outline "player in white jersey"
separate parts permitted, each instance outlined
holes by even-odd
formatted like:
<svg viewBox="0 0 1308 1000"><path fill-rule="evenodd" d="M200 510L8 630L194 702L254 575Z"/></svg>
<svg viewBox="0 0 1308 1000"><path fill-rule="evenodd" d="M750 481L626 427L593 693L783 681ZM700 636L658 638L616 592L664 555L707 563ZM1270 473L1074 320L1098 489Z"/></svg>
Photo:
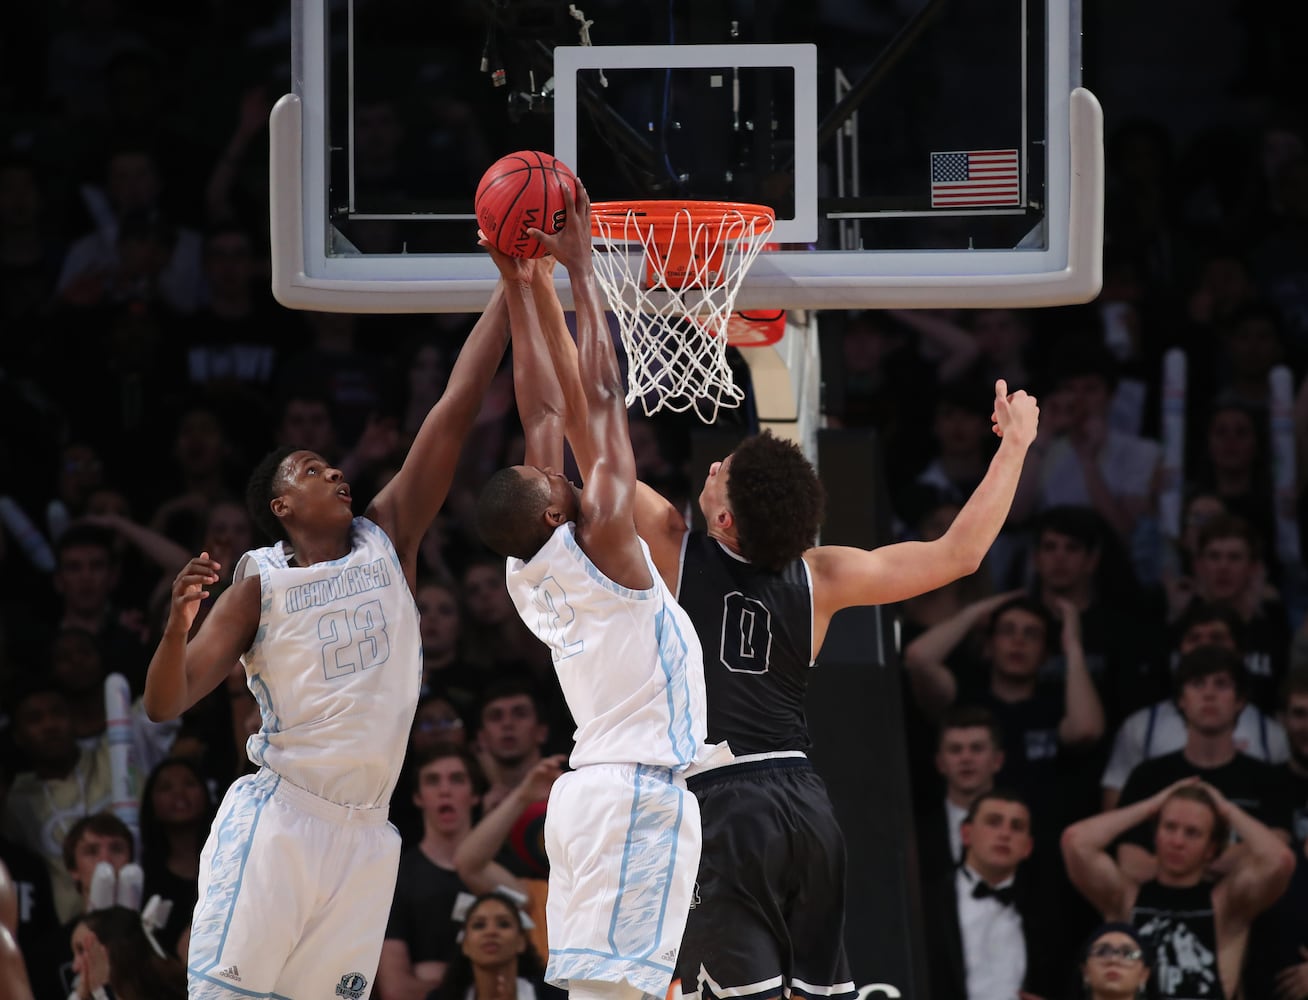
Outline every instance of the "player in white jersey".
<svg viewBox="0 0 1308 1000"><path fill-rule="evenodd" d="M533 280L552 281L546 265L491 254L508 282L518 408L527 434L526 464L497 472L478 498L477 525L489 547L507 557L508 589L523 620L550 647L561 687L577 727L571 771L554 783L546 813L545 842L551 868L547 904L548 982L568 989L572 999L664 997L671 980L693 889L700 851L699 811L682 775L700 754L706 731L701 647L689 622L664 585L634 527L636 476L620 373L591 264L589 202L579 184L576 205L564 188L568 223L555 238L532 231L568 269L577 310L578 340L575 350L562 323L547 325L562 338L551 338L537 318ZM580 491L561 475L565 429L585 482Z"/></svg>
<svg viewBox="0 0 1308 1000"><path fill-rule="evenodd" d="M231 785L203 850L188 959L189 998L285 997L363 1000L371 993L397 873L401 838L387 821L388 803L400 769L421 681L421 646L414 597L418 547L447 494L464 440L507 343L503 285L465 343L443 396L426 416L401 469L358 518L353 515L349 484L323 457L307 450L281 449L266 457L251 477L248 496L252 517L278 543L243 555L229 586L188 643L200 602L218 579L219 565L205 553L190 561L174 582L169 617L148 672L144 703L154 721L175 718L216 687L240 660L261 710L262 728L247 742L247 754L261 769Z"/></svg>

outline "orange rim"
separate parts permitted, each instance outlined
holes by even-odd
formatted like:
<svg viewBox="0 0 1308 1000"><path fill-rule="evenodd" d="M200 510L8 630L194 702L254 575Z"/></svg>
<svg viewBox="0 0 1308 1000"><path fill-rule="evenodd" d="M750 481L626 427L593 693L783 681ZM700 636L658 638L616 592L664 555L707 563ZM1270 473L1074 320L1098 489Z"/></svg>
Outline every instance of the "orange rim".
<svg viewBox="0 0 1308 1000"><path fill-rule="evenodd" d="M739 215L749 221L751 234L765 227L770 228L776 219L774 210L766 206L748 203L713 201L632 200L593 203L591 207L593 235L603 235L599 223L600 218L612 223L634 214L636 218L654 223L668 223L683 215L695 223L710 224L721 222L725 215Z"/></svg>

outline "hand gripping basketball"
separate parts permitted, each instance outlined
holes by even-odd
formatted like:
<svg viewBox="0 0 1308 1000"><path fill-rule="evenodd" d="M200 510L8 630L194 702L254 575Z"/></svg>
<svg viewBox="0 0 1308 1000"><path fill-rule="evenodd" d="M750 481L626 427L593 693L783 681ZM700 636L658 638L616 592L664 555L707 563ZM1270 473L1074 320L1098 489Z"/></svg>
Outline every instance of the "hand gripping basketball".
<svg viewBox="0 0 1308 1000"><path fill-rule="evenodd" d="M536 229L529 229L527 233L571 272L574 268L588 266L592 257L591 219L590 200L583 184L575 180L576 197L566 184L560 184L559 192L564 205L565 223L557 233L549 234Z"/></svg>

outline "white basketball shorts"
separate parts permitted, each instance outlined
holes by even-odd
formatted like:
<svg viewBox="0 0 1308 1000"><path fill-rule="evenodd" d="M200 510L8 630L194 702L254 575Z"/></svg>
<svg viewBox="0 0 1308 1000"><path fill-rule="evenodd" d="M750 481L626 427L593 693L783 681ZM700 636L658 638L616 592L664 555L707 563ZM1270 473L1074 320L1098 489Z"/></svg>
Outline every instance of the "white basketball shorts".
<svg viewBox="0 0 1308 1000"><path fill-rule="evenodd" d="M387 821L387 808L363 809L342 806L317 797L265 769L237 780L225 795L201 856L198 901L193 919L188 960L188 1000L230 1000L253 997L366 1000L372 988L395 886L401 837Z"/></svg>
<svg viewBox="0 0 1308 1000"><path fill-rule="evenodd" d="M697 875L701 844L698 802L686 788L683 779L666 768L643 765L597 763L565 774L553 786L546 813L545 840L550 866L547 914L549 949L547 981L566 990L570 980L623 982L662 1000L673 975Z"/></svg>

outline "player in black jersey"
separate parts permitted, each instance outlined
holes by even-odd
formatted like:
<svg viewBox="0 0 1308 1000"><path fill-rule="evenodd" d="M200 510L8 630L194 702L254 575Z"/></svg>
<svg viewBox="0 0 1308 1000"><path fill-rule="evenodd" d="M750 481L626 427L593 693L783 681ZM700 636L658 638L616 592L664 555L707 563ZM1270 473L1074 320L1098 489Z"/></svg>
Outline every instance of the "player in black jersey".
<svg viewBox="0 0 1308 1000"><path fill-rule="evenodd" d="M636 523L663 578L690 615L704 648L710 743L728 741L736 761L688 779L700 802L704 837L698 889L677 967L683 995L765 1000L790 995L841 999L855 994L844 951L845 849L826 789L805 758L810 743L803 708L809 669L821 648L831 617L845 607L901 602L976 571L1008 515L1027 450L1037 434L1038 406L1024 390L1010 393L1002 379L996 383L992 430L1003 439L983 480L943 537L930 542L906 542L873 549L814 545L822 514L822 490L815 471L796 446L766 433L750 438L725 459L712 465L699 500L708 533L691 532L680 512L650 488L640 490Z"/></svg>

